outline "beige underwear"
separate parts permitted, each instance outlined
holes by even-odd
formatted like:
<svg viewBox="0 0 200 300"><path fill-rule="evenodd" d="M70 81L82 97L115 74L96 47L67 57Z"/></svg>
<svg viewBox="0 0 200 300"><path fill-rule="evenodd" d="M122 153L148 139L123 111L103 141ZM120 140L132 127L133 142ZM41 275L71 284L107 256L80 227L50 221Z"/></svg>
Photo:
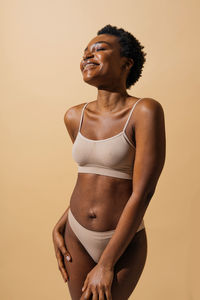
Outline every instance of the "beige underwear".
<svg viewBox="0 0 200 300"><path fill-rule="evenodd" d="M95 262L98 263L99 260L101 255L115 231L115 229L113 230L101 232L89 230L81 225L76 219L75 219L69 207L68 214L68 221L71 228L83 246ZM145 228L144 224L144 220L142 220L142 221L137 231L137 232Z"/></svg>

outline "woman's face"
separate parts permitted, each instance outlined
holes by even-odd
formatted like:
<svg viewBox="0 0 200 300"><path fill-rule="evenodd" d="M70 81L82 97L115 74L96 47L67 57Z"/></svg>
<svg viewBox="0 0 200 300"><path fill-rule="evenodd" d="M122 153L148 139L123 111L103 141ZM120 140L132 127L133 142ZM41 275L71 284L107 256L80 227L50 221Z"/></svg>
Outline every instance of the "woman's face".
<svg viewBox="0 0 200 300"><path fill-rule="evenodd" d="M84 51L83 58L80 63L80 68L83 76L83 80L87 83L96 87L101 88L105 87L112 88L118 87L118 89L121 84L125 84L127 72L122 66L126 62L126 58L120 56L120 45L116 36L105 34L101 34L92 39L89 43Z"/></svg>

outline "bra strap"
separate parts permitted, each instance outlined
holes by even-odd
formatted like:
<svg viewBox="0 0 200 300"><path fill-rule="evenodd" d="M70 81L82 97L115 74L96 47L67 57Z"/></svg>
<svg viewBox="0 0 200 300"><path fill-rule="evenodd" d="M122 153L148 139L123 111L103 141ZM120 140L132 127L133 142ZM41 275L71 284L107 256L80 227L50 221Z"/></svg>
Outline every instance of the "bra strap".
<svg viewBox="0 0 200 300"><path fill-rule="evenodd" d="M79 128L78 130L79 132L82 124L82 122L84 110L86 106L89 102L85 103L85 104L82 109L81 116L79 124Z"/></svg>
<svg viewBox="0 0 200 300"><path fill-rule="evenodd" d="M136 105L139 101L143 99L144 98L141 98L137 100L134 104L130 112L127 120L124 127L123 131L125 131L126 128L132 113Z"/></svg>

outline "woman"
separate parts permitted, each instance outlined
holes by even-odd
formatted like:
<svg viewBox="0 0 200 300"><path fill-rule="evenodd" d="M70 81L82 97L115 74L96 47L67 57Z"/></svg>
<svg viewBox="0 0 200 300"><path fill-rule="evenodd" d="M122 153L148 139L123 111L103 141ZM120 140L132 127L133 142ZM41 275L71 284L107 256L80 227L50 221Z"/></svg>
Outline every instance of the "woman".
<svg viewBox="0 0 200 300"><path fill-rule="evenodd" d="M141 75L146 53L142 51L143 47L136 38L128 32L111 25L108 25L98 31L97 36L91 40L84 51L84 55L80 65L84 82L97 87L97 100L80 104L68 109L64 117L65 124L73 143L72 154L78 165L78 175L76 184L70 200L70 205L53 229L53 240L59 268L63 277L67 282L72 299L106 299L121 300L128 299L135 287L142 273L147 258L147 240L143 217L153 195L165 161L165 133L164 114L161 104L152 98L139 98L128 95L127 90L138 80Z"/></svg>

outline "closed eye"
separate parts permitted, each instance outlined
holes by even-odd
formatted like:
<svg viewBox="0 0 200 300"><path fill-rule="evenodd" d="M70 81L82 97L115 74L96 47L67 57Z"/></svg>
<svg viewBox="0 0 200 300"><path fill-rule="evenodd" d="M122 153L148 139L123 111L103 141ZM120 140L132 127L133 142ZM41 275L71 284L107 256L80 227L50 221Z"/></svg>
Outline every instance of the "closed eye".
<svg viewBox="0 0 200 300"><path fill-rule="evenodd" d="M100 48L96 49L96 51L105 50L107 49L104 48Z"/></svg>

